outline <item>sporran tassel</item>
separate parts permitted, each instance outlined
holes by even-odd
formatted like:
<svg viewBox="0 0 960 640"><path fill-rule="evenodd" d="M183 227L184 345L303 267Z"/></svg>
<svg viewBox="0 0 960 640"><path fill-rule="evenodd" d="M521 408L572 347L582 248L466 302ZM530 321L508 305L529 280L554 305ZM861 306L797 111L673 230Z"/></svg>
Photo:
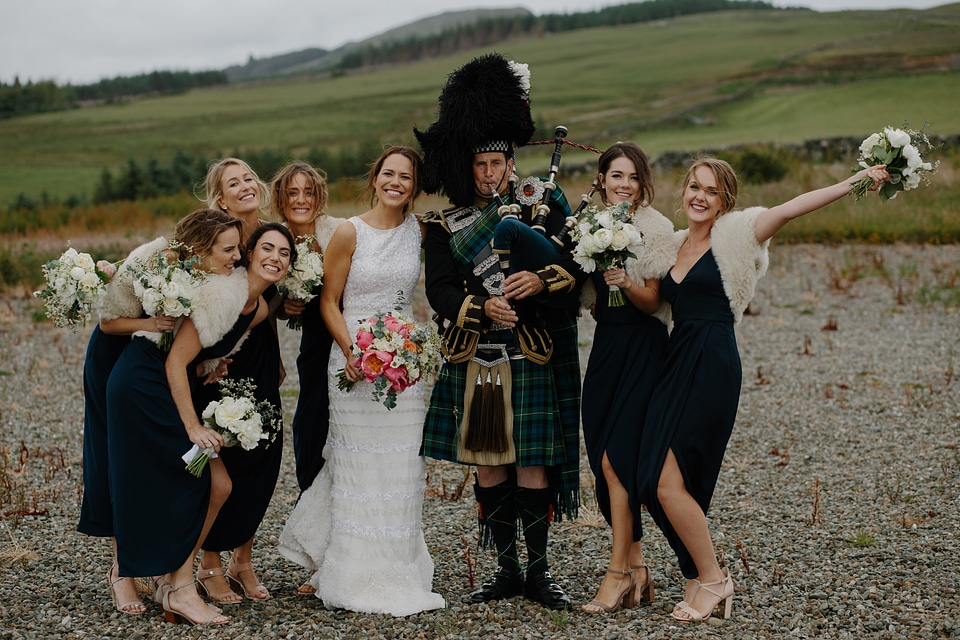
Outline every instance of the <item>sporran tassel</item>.
<svg viewBox="0 0 960 640"><path fill-rule="evenodd" d="M498 374L497 378L498 385L494 385L491 373L487 369L485 377L481 374L477 380L477 386L474 392L469 412L469 429L464 442L464 448L471 451L481 451L499 453L505 452L508 447L504 430L504 408L502 388Z"/></svg>

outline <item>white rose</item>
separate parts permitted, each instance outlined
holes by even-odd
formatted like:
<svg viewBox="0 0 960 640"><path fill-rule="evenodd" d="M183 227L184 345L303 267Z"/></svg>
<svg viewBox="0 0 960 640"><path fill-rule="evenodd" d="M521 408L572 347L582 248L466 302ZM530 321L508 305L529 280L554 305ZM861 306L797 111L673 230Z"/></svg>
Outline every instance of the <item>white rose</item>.
<svg viewBox="0 0 960 640"><path fill-rule="evenodd" d="M871 157L873 154L873 147L880 143L881 137L879 133L873 133L862 142L859 149L862 156L865 157Z"/></svg>
<svg viewBox="0 0 960 640"><path fill-rule="evenodd" d="M626 248L630 244L630 240L629 236L625 230L621 229L613 233L611 244L611 248L616 251L620 251Z"/></svg>
<svg viewBox="0 0 960 640"><path fill-rule="evenodd" d="M582 270L586 273L593 272L596 268L596 262L591 257L584 255L579 254L575 254L573 258L575 262L581 265Z"/></svg>
<svg viewBox="0 0 960 640"><path fill-rule="evenodd" d="M180 300L176 298L167 298L163 305L163 314L172 317L180 317L188 314L188 308L182 304Z"/></svg>
<svg viewBox="0 0 960 640"><path fill-rule="evenodd" d="M907 161L907 166L912 169L914 169L922 165L922 159L918 150L911 143L903 147L902 154Z"/></svg>
<svg viewBox="0 0 960 640"><path fill-rule="evenodd" d="M609 229L614 226L615 221L612 215L606 212L602 212L596 216L596 221L602 228Z"/></svg>
<svg viewBox="0 0 960 640"><path fill-rule="evenodd" d="M913 173L909 174L904 173L904 190L910 190L916 188L920 184L921 177L919 173Z"/></svg>
<svg viewBox="0 0 960 640"><path fill-rule="evenodd" d="M234 431L246 413L246 409L242 400L228 397L221 400L214 411L215 421L220 427Z"/></svg>
<svg viewBox="0 0 960 640"><path fill-rule="evenodd" d="M599 249L595 239L591 234L587 233L581 238L576 250L584 256L589 256L595 254Z"/></svg>
<svg viewBox="0 0 960 640"><path fill-rule="evenodd" d="M888 141L893 148L901 148L911 143L910 135L899 129L884 128L884 133Z"/></svg>
<svg viewBox="0 0 960 640"><path fill-rule="evenodd" d="M101 285L101 281L99 277L96 273L86 272L84 277L80 279L79 285L84 288L93 291Z"/></svg>
<svg viewBox="0 0 960 640"><path fill-rule="evenodd" d="M183 296L185 292L184 288L180 282L172 281L164 283L160 290L167 299L177 299Z"/></svg>
<svg viewBox="0 0 960 640"><path fill-rule="evenodd" d="M599 249L604 250L610 247L614 233L609 229L605 228L601 228L594 233L593 236L595 242Z"/></svg>
<svg viewBox="0 0 960 640"><path fill-rule="evenodd" d="M210 401L206 407L203 411L201 416L204 420L213 416L214 416L216 409L219 405L219 401Z"/></svg>
<svg viewBox="0 0 960 640"><path fill-rule="evenodd" d="M61 256L61 261L65 262L68 264L75 264L76 257L78 256L78 252L73 247L69 247Z"/></svg>
<svg viewBox="0 0 960 640"><path fill-rule="evenodd" d="M95 263L90 255L86 253L79 253L74 260L74 264L82 268L87 271L91 271L95 268Z"/></svg>
<svg viewBox="0 0 960 640"><path fill-rule="evenodd" d="M71 278L76 281L80 281L87 274L82 268L75 266L69 272Z"/></svg>

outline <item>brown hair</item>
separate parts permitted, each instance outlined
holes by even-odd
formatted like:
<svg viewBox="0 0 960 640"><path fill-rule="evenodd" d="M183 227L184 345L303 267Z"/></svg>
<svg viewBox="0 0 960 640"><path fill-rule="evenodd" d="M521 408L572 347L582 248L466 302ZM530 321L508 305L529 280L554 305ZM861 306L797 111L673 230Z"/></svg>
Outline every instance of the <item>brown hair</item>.
<svg viewBox="0 0 960 640"><path fill-rule="evenodd" d="M214 209L223 209L220 202L223 195L222 178L227 166L238 165L253 175L257 182L259 187L260 205L259 209L264 215L268 214L270 202L270 189L259 177L249 164L237 158L228 157L213 162L208 169L205 180L205 196L199 199L206 201L207 207Z"/></svg>
<svg viewBox="0 0 960 640"><path fill-rule="evenodd" d="M708 156L700 156L693 163L688 170L684 178L681 189L681 198L689 184L694 178L694 173L697 168L706 167L712 171L717 182L717 187L721 205L718 215L722 215L732 210L736 204L738 193L739 182L735 172L728 162Z"/></svg>
<svg viewBox="0 0 960 640"><path fill-rule="evenodd" d="M327 176L323 170L316 169L308 163L300 161L293 161L281 169L274 177L271 182L271 199L270 208L274 219L287 221L283 208L286 201L286 193L294 177L298 174L305 174L309 186L313 187L317 205L314 217L323 214L328 199Z"/></svg>
<svg viewBox="0 0 960 640"><path fill-rule="evenodd" d="M632 142L618 142L603 152L598 161L598 173L604 176L608 173L610 166L615 159L625 157L633 163L640 183L638 198L634 204L634 208L641 206L648 206L652 204L655 194L651 168L647 156L639 146ZM600 196L603 203L608 205L604 188L600 188Z"/></svg>
<svg viewBox="0 0 960 640"><path fill-rule="evenodd" d="M416 199L421 194L423 186L422 182L423 164L421 156L411 147L397 145L386 148L373 164L367 174L367 184L363 195L373 207L376 203L376 195L375 182L387 158L393 155L402 155L411 161L414 191L402 212L407 213L412 210Z"/></svg>
<svg viewBox="0 0 960 640"><path fill-rule="evenodd" d="M177 223L174 235L174 239L182 260L192 255L204 258L210 254L218 236L223 232L231 228L236 228L242 237L242 222L226 213L217 209L203 208L195 211L184 217Z"/></svg>

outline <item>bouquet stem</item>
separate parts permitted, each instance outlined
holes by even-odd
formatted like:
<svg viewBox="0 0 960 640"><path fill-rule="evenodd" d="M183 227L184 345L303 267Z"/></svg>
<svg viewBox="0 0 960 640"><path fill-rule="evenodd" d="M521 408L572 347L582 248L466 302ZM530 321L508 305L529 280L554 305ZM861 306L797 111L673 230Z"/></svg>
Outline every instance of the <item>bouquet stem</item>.
<svg viewBox="0 0 960 640"><path fill-rule="evenodd" d="M286 325L289 329L298 331L302 330L303 322L302 314L296 314L298 315L293 315L288 318Z"/></svg>
<svg viewBox="0 0 960 640"><path fill-rule="evenodd" d="M209 461L209 452L213 450L201 449L187 464L185 468L187 471L196 477L200 477L204 469L207 465Z"/></svg>
<svg viewBox="0 0 960 640"><path fill-rule="evenodd" d="M625 305L625 300L619 287L615 285L609 285L608 302L608 307L621 307Z"/></svg>
<svg viewBox="0 0 960 640"><path fill-rule="evenodd" d="M158 348L165 352L169 352L172 346L174 339L174 335L172 331L163 331L158 342Z"/></svg>

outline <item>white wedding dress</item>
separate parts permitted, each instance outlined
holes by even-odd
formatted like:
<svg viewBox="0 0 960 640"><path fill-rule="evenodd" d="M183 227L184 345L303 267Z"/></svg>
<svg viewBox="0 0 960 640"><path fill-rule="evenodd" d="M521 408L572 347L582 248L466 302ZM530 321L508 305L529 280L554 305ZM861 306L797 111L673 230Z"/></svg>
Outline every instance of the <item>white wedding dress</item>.
<svg viewBox="0 0 960 640"><path fill-rule="evenodd" d="M424 459L419 456L424 418L422 382L399 394L396 407L390 411L372 397L372 383L359 382L348 392L337 389L337 374L346 364L342 352L334 343L328 363L330 428L323 454L325 463L315 482L304 492L281 533L279 547L281 555L315 572L311 580L326 608L403 616L446 606L443 597L431 591L434 566L424 540L421 524L426 473ZM359 321L380 312L393 312L398 305L402 314L412 319L412 295L420 275L420 231L417 219L408 215L401 226L388 230L375 229L356 217L349 220L357 231L356 247L343 293L344 318L353 336Z"/></svg>

